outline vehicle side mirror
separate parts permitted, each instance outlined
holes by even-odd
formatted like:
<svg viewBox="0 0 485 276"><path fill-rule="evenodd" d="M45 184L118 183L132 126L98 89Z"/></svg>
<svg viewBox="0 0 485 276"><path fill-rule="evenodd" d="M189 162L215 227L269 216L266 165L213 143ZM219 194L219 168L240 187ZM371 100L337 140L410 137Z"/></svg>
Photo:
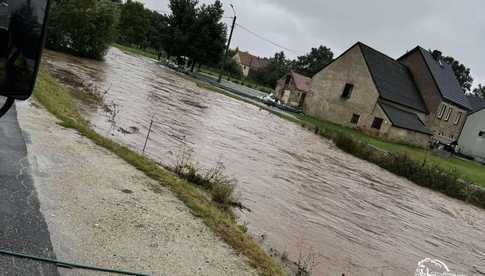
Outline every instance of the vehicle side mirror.
<svg viewBox="0 0 485 276"><path fill-rule="evenodd" d="M11 100L27 100L32 94L40 62L41 54L45 38L48 7L49 0L0 0L0 96L4 96Z"/></svg>

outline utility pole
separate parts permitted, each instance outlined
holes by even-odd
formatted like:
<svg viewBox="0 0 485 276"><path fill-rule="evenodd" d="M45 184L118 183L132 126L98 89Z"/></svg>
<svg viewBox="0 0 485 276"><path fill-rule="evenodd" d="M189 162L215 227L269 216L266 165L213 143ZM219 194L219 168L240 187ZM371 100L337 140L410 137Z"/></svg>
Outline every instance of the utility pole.
<svg viewBox="0 0 485 276"><path fill-rule="evenodd" d="M226 46L226 48L224 58L221 64L220 71L218 79L219 84L221 82L224 70L224 66L225 66L227 58L228 58L229 50L236 22L237 16L233 5L232 4L230 5L233 10L234 14L232 25L228 42Z"/></svg>

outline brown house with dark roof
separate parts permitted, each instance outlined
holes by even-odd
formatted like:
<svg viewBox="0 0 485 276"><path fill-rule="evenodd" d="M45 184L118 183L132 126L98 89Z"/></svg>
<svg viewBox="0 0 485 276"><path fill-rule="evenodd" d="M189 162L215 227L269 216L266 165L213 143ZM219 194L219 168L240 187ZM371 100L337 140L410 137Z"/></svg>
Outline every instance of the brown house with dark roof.
<svg viewBox="0 0 485 276"><path fill-rule="evenodd" d="M419 47L412 50L402 57L396 60L362 43L358 42L312 78L311 90L308 94L304 103L304 111L309 115L343 125L359 129L369 134L404 143L422 146L428 146L432 137L444 144L449 144L456 141L464 122L469 105L450 66L442 61L438 51L433 54Z"/></svg>
<svg viewBox="0 0 485 276"><path fill-rule="evenodd" d="M236 62L236 63L240 65L244 76L246 77L248 76L250 71L253 70L258 70L265 67L269 65L269 60L264 58L262 58L249 54L251 53L238 51L234 56L233 58Z"/></svg>
<svg viewBox="0 0 485 276"><path fill-rule="evenodd" d="M457 140L465 122L467 112L471 109L470 105L455 76L451 66L442 60L441 54L438 50L432 53L418 46L397 60L407 66L412 73L415 82L421 94L426 106L428 112L425 123L433 132L435 138L440 142L444 144L451 144Z"/></svg>
<svg viewBox="0 0 485 276"><path fill-rule="evenodd" d="M311 86L311 78L302 75L295 72L290 72L277 81L277 85L275 89L275 94L280 100L284 104L293 107L297 108L301 108L305 100L307 94L310 90Z"/></svg>

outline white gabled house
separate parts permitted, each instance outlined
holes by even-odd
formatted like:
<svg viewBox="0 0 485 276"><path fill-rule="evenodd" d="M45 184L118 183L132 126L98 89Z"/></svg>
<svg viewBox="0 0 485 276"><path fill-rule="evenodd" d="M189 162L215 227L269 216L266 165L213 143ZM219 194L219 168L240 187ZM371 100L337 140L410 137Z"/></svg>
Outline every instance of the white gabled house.
<svg viewBox="0 0 485 276"><path fill-rule="evenodd" d="M457 152L472 157L476 160L485 163L485 99L477 97L469 96L468 100L472 108L473 109L469 112L460 136L458 141Z"/></svg>

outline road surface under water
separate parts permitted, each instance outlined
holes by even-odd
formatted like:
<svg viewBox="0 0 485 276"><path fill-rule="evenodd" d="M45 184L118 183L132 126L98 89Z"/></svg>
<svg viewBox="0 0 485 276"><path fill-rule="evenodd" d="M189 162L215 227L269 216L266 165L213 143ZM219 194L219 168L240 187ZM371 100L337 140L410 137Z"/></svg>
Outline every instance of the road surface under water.
<svg viewBox="0 0 485 276"><path fill-rule="evenodd" d="M303 257L316 257L315 275L414 275L418 261L428 257L438 259L446 263L453 272L480 276L480 271L485 272L485 211L479 209L418 186L339 150L330 142L292 123L286 121L254 106L219 94L201 89L191 82L145 58L130 56L117 49L111 49L103 62L89 61L51 52L45 53L45 64L59 76L73 85L94 83L101 90L108 90L103 102L120 112L115 116L116 128L109 120L113 118L104 108L86 107L82 111L100 133L141 152L151 118L155 121L147 147L147 154L165 166L173 166L181 152L189 148L193 153L193 157L202 167L209 168L222 161L228 173L239 181L238 192L244 205L253 211L239 214L241 222L247 222L250 233L281 252L288 251L289 258L295 261Z"/></svg>

